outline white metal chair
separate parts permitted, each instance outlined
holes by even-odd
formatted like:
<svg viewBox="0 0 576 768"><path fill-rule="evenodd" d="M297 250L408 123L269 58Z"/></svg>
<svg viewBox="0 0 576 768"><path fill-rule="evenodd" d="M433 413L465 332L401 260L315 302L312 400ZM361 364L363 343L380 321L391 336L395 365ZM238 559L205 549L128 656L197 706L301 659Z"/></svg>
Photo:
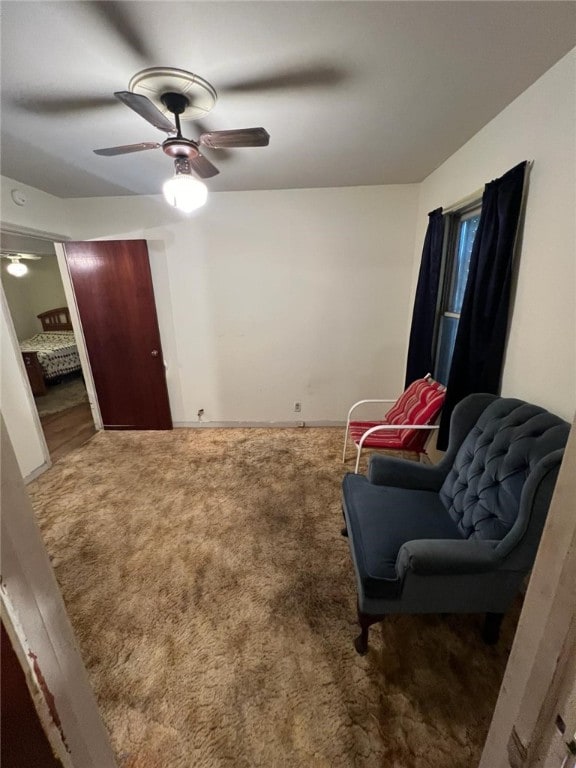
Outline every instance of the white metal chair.
<svg viewBox="0 0 576 768"><path fill-rule="evenodd" d="M414 381L398 399L365 399L354 403L348 412L342 461L346 462L346 452L349 435L357 448L355 472L357 474L363 448L409 451L425 455L425 445L431 431L438 428L436 421L445 399L446 388L427 374L424 378ZM352 421L352 414L359 406L375 403L395 403L380 421Z"/></svg>

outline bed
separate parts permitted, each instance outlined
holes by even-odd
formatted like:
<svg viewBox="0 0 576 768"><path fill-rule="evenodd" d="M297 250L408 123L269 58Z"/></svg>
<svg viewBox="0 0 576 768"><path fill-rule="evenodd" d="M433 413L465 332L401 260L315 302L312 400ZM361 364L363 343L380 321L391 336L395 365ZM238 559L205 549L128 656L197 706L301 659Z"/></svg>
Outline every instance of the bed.
<svg viewBox="0 0 576 768"><path fill-rule="evenodd" d="M58 379L67 374L81 370L81 365L67 307L61 307L43 312L37 316L42 324L43 331L28 339L20 342L20 347L33 394L37 396L45 394L47 390L47 383Z"/></svg>

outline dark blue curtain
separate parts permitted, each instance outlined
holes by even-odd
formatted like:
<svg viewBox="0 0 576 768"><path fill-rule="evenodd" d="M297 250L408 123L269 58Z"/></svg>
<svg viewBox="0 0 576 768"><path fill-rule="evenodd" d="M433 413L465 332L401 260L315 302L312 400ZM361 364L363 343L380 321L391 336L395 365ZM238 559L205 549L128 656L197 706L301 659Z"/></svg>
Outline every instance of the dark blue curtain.
<svg viewBox="0 0 576 768"><path fill-rule="evenodd" d="M415 298L409 344L405 383L405 388L415 380L433 372L433 362L434 356L432 348L435 324L444 234L444 219L441 207L429 213L429 221L425 239Z"/></svg>
<svg viewBox="0 0 576 768"><path fill-rule="evenodd" d="M447 447L450 416L457 403L469 394L476 392L499 394L508 320L514 248L519 224L526 167L526 162L522 162L500 178L487 184L483 194L481 215L470 260L469 272L457 332L438 438L438 447L443 450Z"/></svg>

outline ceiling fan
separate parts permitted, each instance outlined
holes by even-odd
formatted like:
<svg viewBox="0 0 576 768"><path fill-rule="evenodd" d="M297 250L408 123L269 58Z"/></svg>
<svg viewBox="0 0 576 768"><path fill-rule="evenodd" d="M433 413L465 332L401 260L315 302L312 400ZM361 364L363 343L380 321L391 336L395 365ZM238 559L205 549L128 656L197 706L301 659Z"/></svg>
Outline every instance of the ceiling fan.
<svg viewBox="0 0 576 768"><path fill-rule="evenodd" d="M174 159L176 174L189 174L191 170L202 179L214 176L220 172L200 151L200 145L216 150L268 146L270 136L263 127L233 130L202 132L197 140L183 137L180 120L186 119L195 120L207 114L216 105L217 95L212 85L202 78L190 72L174 68L152 67L137 73L130 81L127 91L114 92L115 97L155 127L169 135L163 142L143 142L94 150L97 155L112 156L160 148L165 154Z"/></svg>
<svg viewBox="0 0 576 768"><path fill-rule="evenodd" d="M19 277L25 275L28 271L28 267L24 264L21 263L21 259L30 260L39 260L43 257L39 255L21 253L9 252L0 252L0 258L6 259L10 261L7 267L7 271L14 276Z"/></svg>

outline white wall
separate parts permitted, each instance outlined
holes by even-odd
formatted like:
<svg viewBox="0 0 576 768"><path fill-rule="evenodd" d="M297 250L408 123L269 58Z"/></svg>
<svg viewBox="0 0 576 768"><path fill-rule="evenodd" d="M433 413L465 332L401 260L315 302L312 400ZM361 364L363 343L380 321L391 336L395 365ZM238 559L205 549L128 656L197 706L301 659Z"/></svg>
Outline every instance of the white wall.
<svg viewBox="0 0 576 768"><path fill-rule="evenodd" d="M31 231L60 236L66 236L68 228L66 206L67 201L54 196L6 177L2 176L0 180L1 226L2 230L25 232ZM25 195L25 203L22 207L15 203L11 194L13 190L17 190Z"/></svg>
<svg viewBox="0 0 576 768"><path fill-rule="evenodd" d="M576 49L550 70L421 184L420 194L413 291L415 285L428 212L440 206L449 206L505 172L522 160L534 160L529 185L523 241L502 384L502 395L515 396L543 405L571 422L576 404L576 160L576 101L574 97L574 85L576 81Z"/></svg>
<svg viewBox="0 0 576 768"><path fill-rule="evenodd" d="M17 347L6 301L3 292L0 292L0 411L4 417L7 429L17 457L21 473L24 478L31 476L36 470L47 462L48 454L45 442L39 426L38 416L27 381L22 358Z"/></svg>
<svg viewBox="0 0 576 768"><path fill-rule="evenodd" d="M32 329L35 328L34 317L27 307L26 298L26 289L22 282L22 279L9 275L6 271L7 263L0 263L2 285L17 338L21 340L34 334Z"/></svg>
<svg viewBox="0 0 576 768"><path fill-rule="evenodd" d="M21 277L15 277L6 272L5 265L2 270L2 283L18 339L23 340L41 331L42 326L36 315L48 310L63 306L67 304L56 255L44 255L40 261L27 261L28 273Z"/></svg>
<svg viewBox="0 0 576 768"><path fill-rule="evenodd" d="M160 197L67 200L73 239L143 237L148 240L174 422L193 423L202 407L207 422L341 422L350 403L362 397L396 394L402 387L405 365L405 341L410 315L409 306L417 199L416 185L383 187L220 193L212 195L206 208L189 219L169 209ZM293 412L293 402L302 401L301 415Z"/></svg>

